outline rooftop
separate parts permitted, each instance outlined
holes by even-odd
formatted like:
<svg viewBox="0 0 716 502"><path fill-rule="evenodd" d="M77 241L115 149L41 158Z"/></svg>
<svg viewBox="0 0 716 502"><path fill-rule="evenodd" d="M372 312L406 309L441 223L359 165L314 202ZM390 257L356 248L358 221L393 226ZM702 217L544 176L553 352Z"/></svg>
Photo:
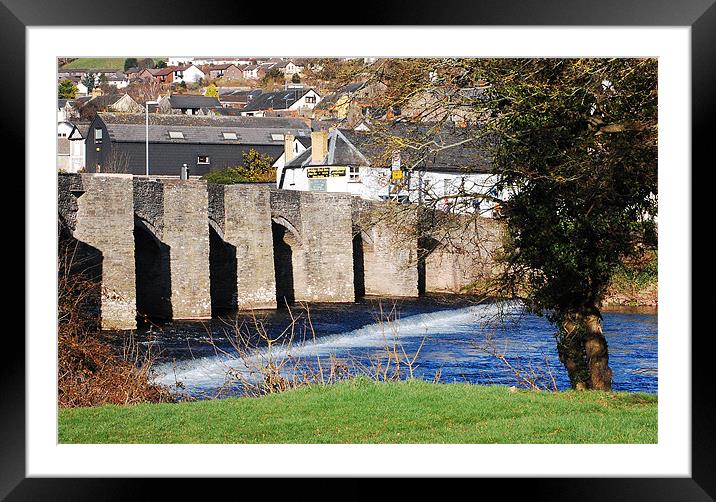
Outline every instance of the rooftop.
<svg viewBox="0 0 716 502"><path fill-rule="evenodd" d="M283 145L283 135L289 133L295 136L310 136L310 127L303 121L298 119L231 116L200 116L149 114L149 142L221 144ZM145 142L145 114L101 113L97 116L106 124L111 140L121 142ZM179 134L173 134L174 138L170 138L170 132Z"/></svg>

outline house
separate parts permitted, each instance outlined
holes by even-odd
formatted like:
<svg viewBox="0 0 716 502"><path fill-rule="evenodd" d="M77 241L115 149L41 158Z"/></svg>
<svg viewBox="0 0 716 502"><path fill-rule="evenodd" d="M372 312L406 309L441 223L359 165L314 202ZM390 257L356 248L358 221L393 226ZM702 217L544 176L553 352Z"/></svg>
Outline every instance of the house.
<svg viewBox="0 0 716 502"><path fill-rule="evenodd" d="M385 84L379 83L354 82L343 86L333 93L322 98L320 102L315 108L315 116L319 118L325 117L343 119L350 117L352 122L357 122L370 115L373 107L374 98L386 89Z"/></svg>
<svg viewBox="0 0 716 502"><path fill-rule="evenodd" d="M57 119L58 123L71 120L76 117L76 109L74 106L74 100L64 99L58 99L57 110Z"/></svg>
<svg viewBox="0 0 716 502"><path fill-rule="evenodd" d="M128 94L106 94L92 97L88 99L76 99L74 102L77 108L79 117L83 120L88 121L92 119L96 113L106 111L124 113L140 113L144 112L144 107L138 103Z"/></svg>
<svg viewBox="0 0 716 502"><path fill-rule="evenodd" d="M321 101L321 96L313 89L289 89L282 91L263 93L251 100L242 111L242 114L248 116L265 116L266 112L275 111L285 111L294 116L304 115L312 110Z"/></svg>
<svg viewBox="0 0 716 502"><path fill-rule="evenodd" d="M219 100L215 97L198 95L182 94L172 94L166 96L159 101L159 113L169 114L202 115L206 115L206 110L221 107Z"/></svg>
<svg viewBox="0 0 716 502"><path fill-rule="evenodd" d="M243 78L243 72L234 64L221 64L217 65L212 65L204 67L204 72L210 80L222 78L228 80L237 80Z"/></svg>
<svg viewBox="0 0 716 502"><path fill-rule="evenodd" d="M77 122L73 124L73 128L68 137L69 143L69 164L65 170L68 172L83 172L85 168L85 142L89 126L89 122Z"/></svg>
<svg viewBox="0 0 716 502"><path fill-rule="evenodd" d="M191 63L193 62L194 58L193 56L172 56L174 57L169 57L167 62L167 66L179 66Z"/></svg>
<svg viewBox="0 0 716 502"><path fill-rule="evenodd" d="M229 89L227 90L220 90L219 102L221 102L221 106L225 108L243 108L254 98L262 93L261 89L249 90Z"/></svg>
<svg viewBox="0 0 716 502"><path fill-rule="evenodd" d="M253 149L262 154L269 155L274 163L285 153L285 135L301 138L310 136L310 127L302 119L218 116L203 116L148 114L150 137L146 137L145 114L98 113L90 125L86 143L86 167L89 172L120 172L141 175L145 174L146 150L147 138L149 143L149 166L151 175L178 176L183 164L187 164L192 175L202 175L211 170L241 165L243 161L243 154Z"/></svg>
<svg viewBox="0 0 716 502"><path fill-rule="evenodd" d="M438 209L454 212L472 212L478 210L486 216L491 216L495 207L491 197L499 195L494 189L495 178L492 172L491 162L484 146L475 144L476 140L466 136L464 131L448 128L431 135L427 129L419 130L431 143L416 140L415 129L397 124L380 133L335 128L313 132L310 146L296 156L290 151L285 152L286 164L277 171L277 187L282 189L308 191L341 192L371 200L395 199L412 203L420 202ZM396 150L389 141L389 137L401 137L404 144L413 143L412 147Z"/></svg>
<svg viewBox="0 0 716 502"><path fill-rule="evenodd" d="M167 67L165 68L158 68L149 70L155 80L162 84L169 84L173 82L175 70L175 67Z"/></svg>
<svg viewBox="0 0 716 502"><path fill-rule="evenodd" d="M243 74L243 78L249 80L257 80L263 78L267 72L266 67L254 64L250 64L243 68L242 72Z"/></svg>
<svg viewBox="0 0 716 502"><path fill-rule="evenodd" d="M289 60L287 61L281 61L276 63L268 69L278 69L281 73L285 75L286 79L290 79L294 74L299 74L305 67L297 65Z"/></svg>
<svg viewBox="0 0 716 502"><path fill-rule="evenodd" d="M193 64L189 64L187 65L173 67L173 81L187 83L196 83L206 78L205 73L197 66Z"/></svg>
<svg viewBox="0 0 716 502"><path fill-rule="evenodd" d="M118 89L123 89L129 85L129 78L122 72L117 71L105 74L106 80L108 85L112 86Z"/></svg>

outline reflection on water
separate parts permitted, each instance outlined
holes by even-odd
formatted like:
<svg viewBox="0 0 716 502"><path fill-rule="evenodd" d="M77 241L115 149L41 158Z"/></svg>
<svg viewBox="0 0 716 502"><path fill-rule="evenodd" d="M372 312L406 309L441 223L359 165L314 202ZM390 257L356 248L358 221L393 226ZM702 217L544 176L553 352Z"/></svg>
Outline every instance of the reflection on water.
<svg viewBox="0 0 716 502"><path fill-rule="evenodd" d="M518 385L514 372L483 349L487 340L516 367L537 372L547 377L550 371L559 389L569 388L568 376L557 358L553 327L543 318L523 313L517 304L476 304L465 298L444 301L438 297L406 300L372 299L349 305L311 304L307 312L297 306L291 313L298 318L291 355L310 363L333 356L350 361L355 365L369 365L378 357L385 357L385 347L397 342L408 356L418 353L413 376L432 381L438 374L441 382ZM232 356L235 352L228 338L237 326L243 326L243 333L250 333L255 320L249 312L207 322L175 322L156 329L139 331L139 338L160 352L155 374L155 381L170 385L181 382L186 392L197 397L212 396L223 385L228 370L241 371L245 362ZM657 314L606 312L603 325L609 348L614 390L657 392ZM290 323L290 313L285 309L255 313L271 337L278 336ZM248 357L261 361L266 347L253 351ZM272 356L282 356L282 348L273 347Z"/></svg>

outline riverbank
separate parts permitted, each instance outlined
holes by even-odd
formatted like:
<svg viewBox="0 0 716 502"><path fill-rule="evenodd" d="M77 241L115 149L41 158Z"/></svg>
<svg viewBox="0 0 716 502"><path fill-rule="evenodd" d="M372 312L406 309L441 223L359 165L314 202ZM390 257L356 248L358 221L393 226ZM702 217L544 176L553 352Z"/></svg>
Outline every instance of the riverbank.
<svg viewBox="0 0 716 502"><path fill-rule="evenodd" d="M657 443L657 396L640 393L566 392L552 393L517 390L502 386L486 386L463 384L436 384L419 381L378 383L363 378L332 385L307 387L259 398L236 398L169 404L109 405L90 408L61 409L59 415L59 443L397 443Z"/></svg>

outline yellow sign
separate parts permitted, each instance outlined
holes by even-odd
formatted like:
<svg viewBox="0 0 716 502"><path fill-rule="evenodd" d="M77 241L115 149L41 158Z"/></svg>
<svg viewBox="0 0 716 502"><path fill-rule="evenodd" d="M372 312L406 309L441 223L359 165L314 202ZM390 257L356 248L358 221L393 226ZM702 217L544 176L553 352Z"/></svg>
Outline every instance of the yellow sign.
<svg viewBox="0 0 716 502"><path fill-rule="evenodd" d="M330 171L330 177L340 177L345 176L346 172L346 168L344 167L338 167L336 168L331 168Z"/></svg>
<svg viewBox="0 0 716 502"><path fill-rule="evenodd" d="M394 180L398 180L403 178L403 172L399 170L393 170L395 171L391 171L391 178Z"/></svg>
<svg viewBox="0 0 716 502"><path fill-rule="evenodd" d="M311 167L306 169L307 178L311 179L316 178L327 178L330 173L330 167Z"/></svg>

